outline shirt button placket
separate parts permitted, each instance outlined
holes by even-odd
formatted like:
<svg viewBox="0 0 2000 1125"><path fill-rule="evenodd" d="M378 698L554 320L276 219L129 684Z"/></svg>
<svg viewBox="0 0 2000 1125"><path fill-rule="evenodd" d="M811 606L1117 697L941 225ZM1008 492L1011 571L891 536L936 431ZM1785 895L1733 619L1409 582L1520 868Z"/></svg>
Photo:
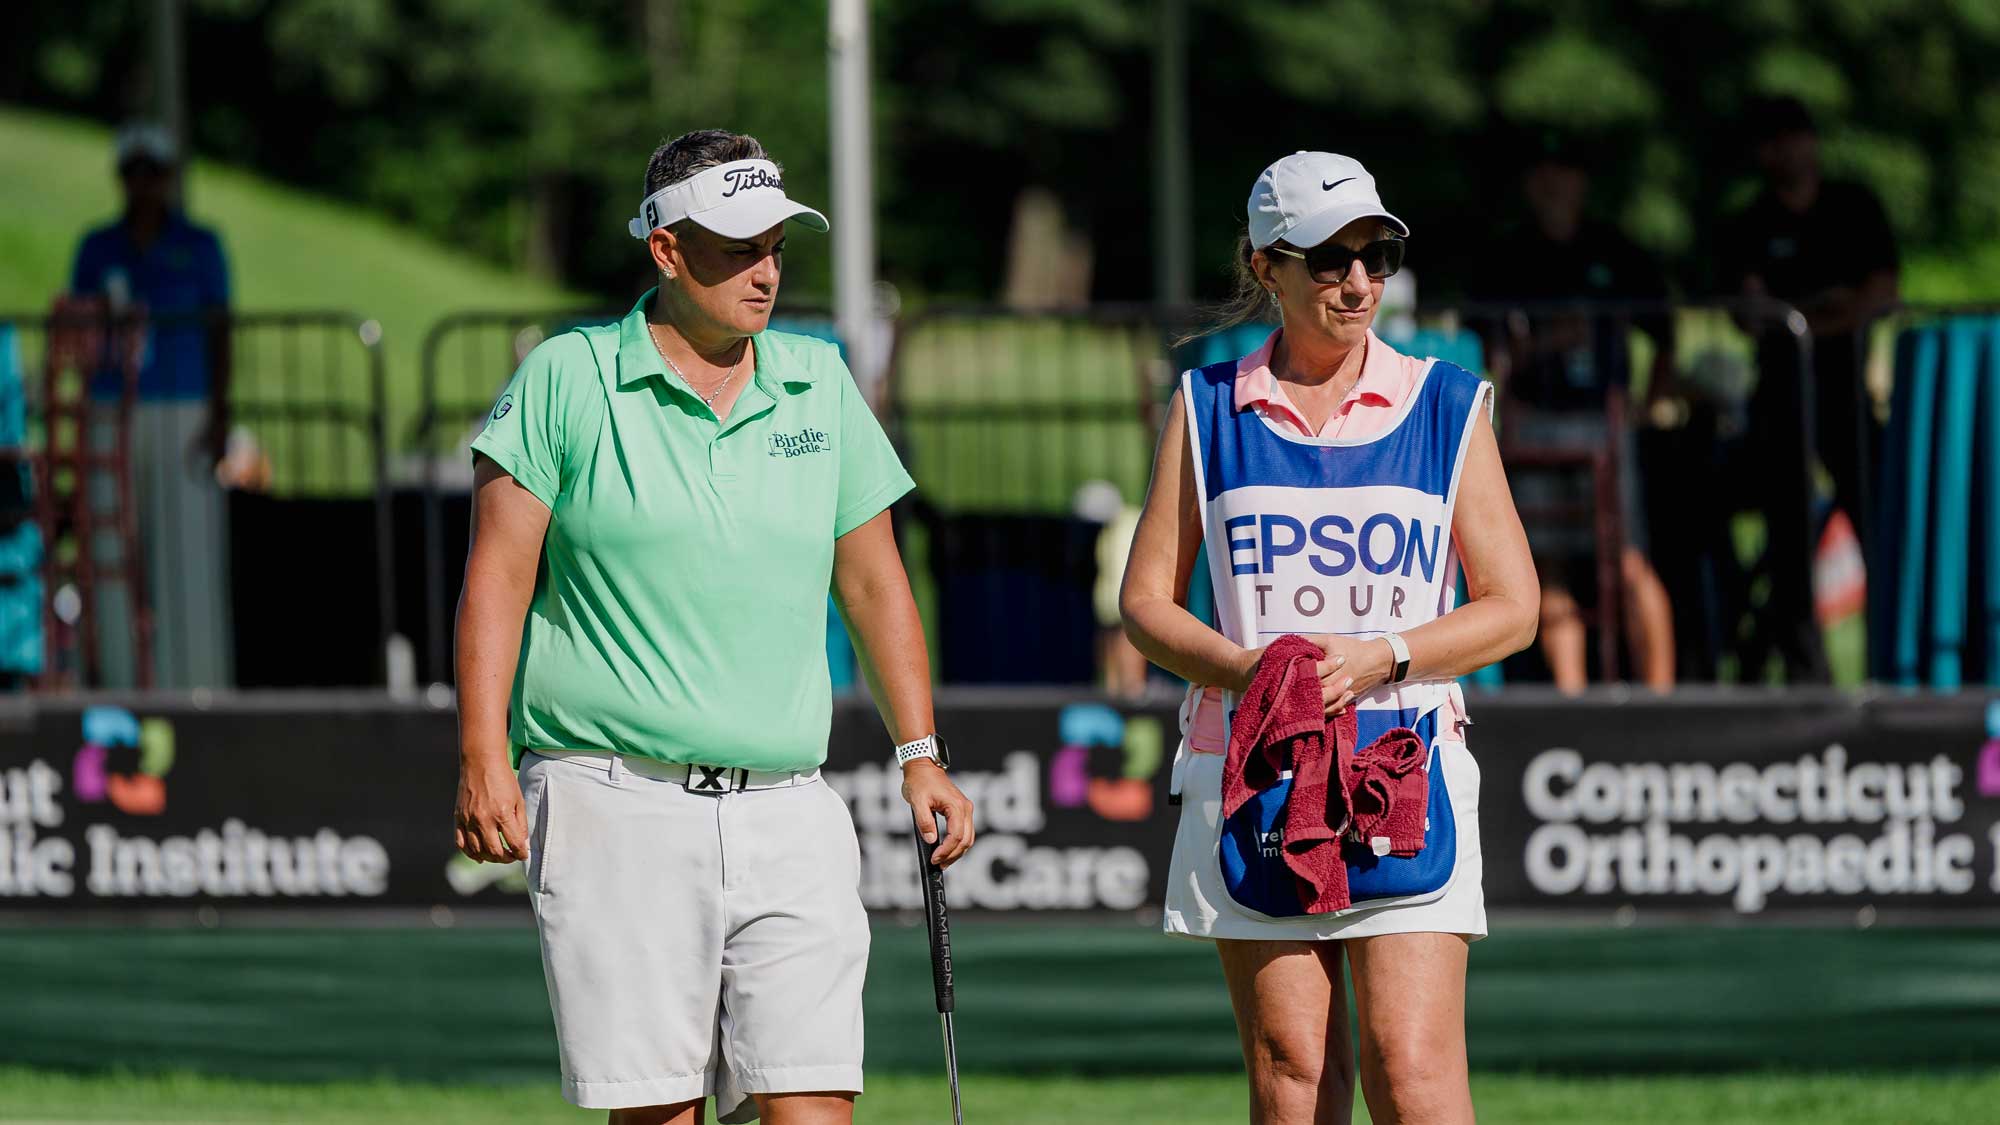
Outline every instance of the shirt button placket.
<svg viewBox="0 0 2000 1125"><path fill-rule="evenodd" d="M709 471L711 479L722 482L734 482L735 474L729 471L728 463L722 446L723 436L720 432L710 437L708 445Z"/></svg>

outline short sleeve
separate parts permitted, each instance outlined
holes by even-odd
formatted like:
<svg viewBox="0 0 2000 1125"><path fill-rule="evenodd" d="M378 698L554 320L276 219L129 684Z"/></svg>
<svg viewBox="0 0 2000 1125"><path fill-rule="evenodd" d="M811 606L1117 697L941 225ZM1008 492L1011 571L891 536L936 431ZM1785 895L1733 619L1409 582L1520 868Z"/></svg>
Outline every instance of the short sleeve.
<svg viewBox="0 0 2000 1125"><path fill-rule="evenodd" d="M566 477L564 470L573 449L591 435L582 432L585 413L580 392L596 389L597 381L587 349L578 357L575 342L583 338L567 332L540 344L526 357L489 412L482 432L470 445L475 454L489 458L553 511ZM580 362L589 370L569 370Z"/></svg>
<svg viewBox="0 0 2000 1125"><path fill-rule="evenodd" d="M98 240L93 236L87 235L79 242L73 264L68 290L73 294L81 296L99 294L103 287L103 256L98 251Z"/></svg>
<svg viewBox="0 0 2000 1125"><path fill-rule="evenodd" d="M844 365L836 360L832 366L841 393L837 509L834 537L841 537L875 517L916 486Z"/></svg>
<svg viewBox="0 0 2000 1125"><path fill-rule="evenodd" d="M211 232L205 237L201 274L202 304L209 307L229 305L230 291L227 261L220 239Z"/></svg>

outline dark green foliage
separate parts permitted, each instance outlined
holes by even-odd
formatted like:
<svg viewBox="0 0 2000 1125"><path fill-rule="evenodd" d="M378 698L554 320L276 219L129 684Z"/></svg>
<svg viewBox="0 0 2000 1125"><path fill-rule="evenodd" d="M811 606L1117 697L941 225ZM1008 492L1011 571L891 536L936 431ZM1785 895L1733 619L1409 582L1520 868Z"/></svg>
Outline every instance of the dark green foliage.
<svg viewBox="0 0 2000 1125"><path fill-rule="evenodd" d="M1421 239L1413 265L1431 296L1449 295L1480 269L1483 237L1512 213L1523 142L1555 129L1582 140L1595 155L1597 208L1674 263L1685 291L1705 291L1714 219L1746 195L1748 163L1735 114L1756 93L1794 93L1820 114L1829 168L1878 190L1902 236L1918 251L2000 239L2000 6L1986 0L1258 0L1188 0L1198 286L1214 295L1250 179L1267 160L1301 146L1347 151L1367 161ZM644 273L621 232L651 146L687 128L718 124L758 135L785 164L796 195L828 203L825 5L786 0L187 0L191 129L201 152L370 205L485 255L621 298ZM1031 184L1051 189L1094 245L1094 294L1103 299L1144 299L1152 288L1150 233L1153 4L1144 0L876 0L873 27L883 272L912 296L992 298L1000 286L1014 199ZM0 12L0 97L115 120L146 108L147 6L28 1ZM794 294L827 292L827 251L803 244L792 260Z"/></svg>

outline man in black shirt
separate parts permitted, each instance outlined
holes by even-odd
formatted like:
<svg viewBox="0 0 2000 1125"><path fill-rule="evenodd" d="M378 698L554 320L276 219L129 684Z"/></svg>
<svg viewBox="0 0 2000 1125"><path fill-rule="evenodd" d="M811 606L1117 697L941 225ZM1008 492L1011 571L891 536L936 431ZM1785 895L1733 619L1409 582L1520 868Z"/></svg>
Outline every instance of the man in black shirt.
<svg viewBox="0 0 2000 1125"><path fill-rule="evenodd" d="M1753 135L1764 188L1748 207L1725 223L1719 245L1723 288L1750 299L1776 299L1803 312L1810 335L1812 378L1803 381L1798 340L1773 317L1750 318L1758 339L1759 381L1749 404L1751 432L1760 436L1757 465L1763 478L1772 588L1765 631L1783 656L1789 678L1824 683L1829 675L1812 604L1811 561L1820 523L1814 516L1813 453L1834 482L1834 500L1868 539L1868 491L1880 432L1862 379L1862 330L1898 300L1898 257L1893 235L1880 202L1867 187L1823 177L1816 129L1805 107L1793 98L1762 101L1752 112ZM1754 648L1745 657L1760 666L1762 653Z"/></svg>
<svg viewBox="0 0 2000 1125"><path fill-rule="evenodd" d="M1529 446L1588 455L1606 447L1619 426L1619 499L1625 542L1617 557L1618 598L1633 670L1640 681L1663 691L1675 682L1673 611L1664 587L1641 548L1646 525L1637 503L1636 465L1624 418L1610 415L1609 392L1629 386L1631 329L1643 331L1655 344L1649 394L1657 395L1671 376L1674 353L1673 324L1663 305L1668 290L1660 265L1614 227L1586 216L1590 174L1583 154L1561 139L1549 138L1523 174L1522 193L1530 221L1499 240L1472 293L1483 303L1524 306L1526 315L1508 315L1488 327L1490 370L1502 389L1503 440L1517 448ZM1587 631L1577 598L1592 586L1600 549L1593 528L1560 509L1590 511L1597 505L1592 479L1577 470L1551 467L1513 471L1543 587L1540 648L1559 689L1580 692L1588 682Z"/></svg>

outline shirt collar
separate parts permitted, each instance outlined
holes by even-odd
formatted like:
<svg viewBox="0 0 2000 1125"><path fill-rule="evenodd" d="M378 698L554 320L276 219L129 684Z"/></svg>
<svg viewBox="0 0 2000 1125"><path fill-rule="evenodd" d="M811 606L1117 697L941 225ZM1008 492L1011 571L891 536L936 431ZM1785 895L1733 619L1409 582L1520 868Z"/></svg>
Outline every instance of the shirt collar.
<svg viewBox="0 0 2000 1125"><path fill-rule="evenodd" d="M667 372L664 361L648 329L647 310L657 290L653 289L644 294L621 322L618 358L618 381L620 386L627 386L653 376L665 376Z"/></svg>
<svg viewBox="0 0 2000 1125"><path fill-rule="evenodd" d="M621 323L618 359L618 381L621 388L655 376L666 377L666 365L648 327L648 310L658 291L656 287L643 294ZM775 396L783 391L786 384L814 384L819 374L810 363L790 362L783 349L775 347L768 332L754 335L754 369L751 380Z"/></svg>
<svg viewBox="0 0 2000 1125"><path fill-rule="evenodd" d="M178 208L169 208L150 249L155 249L166 244L181 241L194 227L192 221L187 218L185 212ZM118 235L127 245L136 249L137 244L133 236L129 215L121 213L115 225Z"/></svg>
<svg viewBox="0 0 2000 1125"><path fill-rule="evenodd" d="M1292 415L1302 429L1309 429L1272 371L1270 363L1283 329L1273 331L1259 347L1238 361L1234 389L1235 408L1240 411L1260 405L1267 410L1281 410ZM1400 383L1397 376L1395 353L1380 341L1371 328L1367 335L1362 372L1334 413L1343 413L1352 405L1393 406Z"/></svg>

